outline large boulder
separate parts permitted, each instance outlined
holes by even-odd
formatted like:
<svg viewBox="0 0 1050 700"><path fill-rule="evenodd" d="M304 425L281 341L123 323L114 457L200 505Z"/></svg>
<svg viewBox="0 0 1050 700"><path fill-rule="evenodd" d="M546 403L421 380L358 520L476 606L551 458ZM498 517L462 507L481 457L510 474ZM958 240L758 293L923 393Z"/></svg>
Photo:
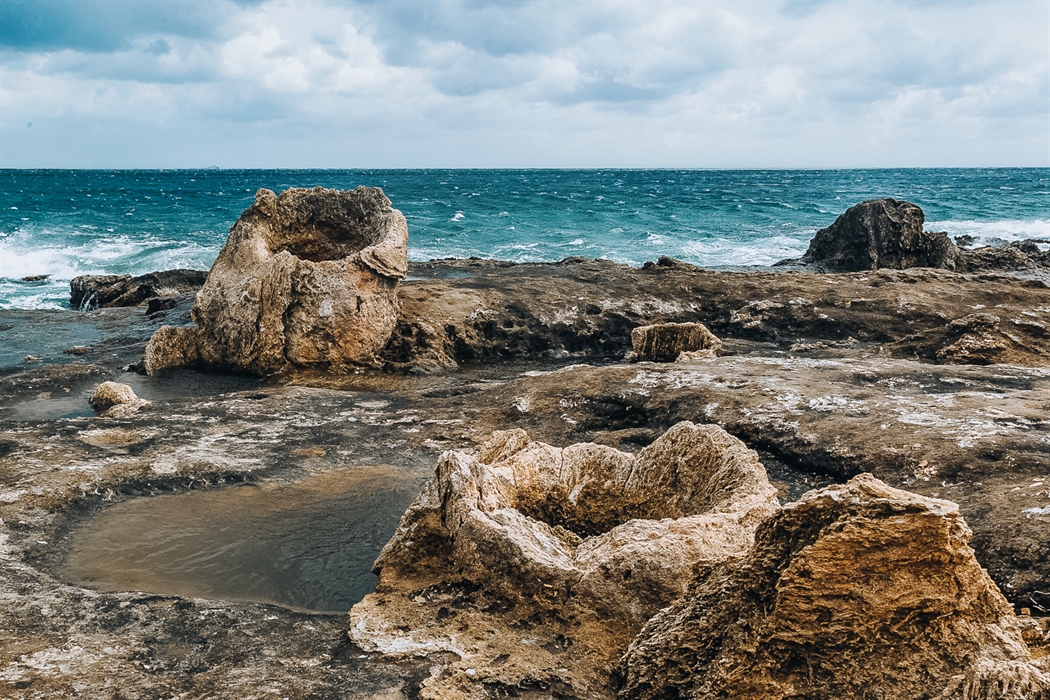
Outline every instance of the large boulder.
<svg viewBox="0 0 1050 700"><path fill-rule="evenodd" d="M1033 699L1050 697L1050 677L1044 662L1034 662L1012 610L967 545L970 534L954 503L897 490L864 473L846 484L810 492L772 517L756 531L754 549L745 557L698 579L687 595L651 620L631 646L622 664L626 682L620 697L648 700L659 698L936 698L946 700Z"/></svg>
<svg viewBox="0 0 1050 700"><path fill-rule="evenodd" d="M430 685L432 697L448 697L449 688L469 677L472 681L510 684L541 683L557 676L582 697L610 688L608 675L633 636L651 616L683 594L696 569L743 555L751 546L754 529L776 509L775 491L755 453L717 426L680 423L635 456L589 442L561 448L530 440L523 430L500 431L476 454L449 451L441 456L436 475L405 514L398 529L377 560L378 588L350 611L350 638L365 650L399 654L451 651L462 657L460 663ZM507 663L483 672L478 665L505 654ZM536 637L563 640L550 648L536 647ZM484 631L493 627L505 630L493 639ZM440 596L421 595L418 591L445 591ZM486 599L471 598L481 590Z"/></svg>
<svg viewBox="0 0 1050 700"><path fill-rule="evenodd" d="M397 318L397 282L406 275L408 230L405 219L379 188L360 187L350 192L317 187L312 189L289 188L278 197L271 190L259 189L254 204L238 219L196 299L192 316L198 327L160 329L145 352L143 366L148 373L187 363L264 375L275 373L291 366L327 368L371 364L391 334Z"/></svg>
<svg viewBox="0 0 1050 700"><path fill-rule="evenodd" d="M924 214L918 206L908 202L884 198L862 202L848 209L832 225L817 232L800 262L815 265L828 271L845 272L863 271L882 268L901 269L916 267L954 269L959 255L958 247L942 232L927 232L923 230Z"/></svg>
<svg viewBox="0 0 1050 700"><path fill-rule="evenodd" d="M86 311L102 307L136 306L151 299L162 297L170 297L181 293L199 290L205 282L208 273L204 271L178 269L150 273L135 277L128 275L85 275L74 278L70 283L70 308Z"/></svg>

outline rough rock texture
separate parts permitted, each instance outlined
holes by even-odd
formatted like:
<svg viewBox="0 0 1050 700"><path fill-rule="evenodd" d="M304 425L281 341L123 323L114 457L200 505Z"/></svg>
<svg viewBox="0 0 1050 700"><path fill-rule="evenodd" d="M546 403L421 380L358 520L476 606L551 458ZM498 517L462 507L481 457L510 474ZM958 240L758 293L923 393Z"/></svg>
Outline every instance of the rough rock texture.
<svg viewBox="0 0 1050 700"><path fill-rule="evenodd" d="M476 455L449 451L441 456L436 476L404 515L398 530L376 561L378 589L350 611L350 639L366 650L402 654L449 650L462 658L428 687L429 697L443 697L465 683L549 683L562 667L561 681L584 695L608 686L607 669L624 649L631 633L678 596L699 566L710 566L741 555L751 546L753 529L776 509L775 493L756 454L716 426L679 423L636 456L590 442L561 449L531 441L523 430L496 432ZM492 615L481 609L449 620L446 597L431 603L415 591L456 588L478 588L503 601L496 609L515 608L515 617L534 615L545 619L551 638L572 636L584 645L553 659L550 650L531 649L515 631L491 641L465 630L464 617ZM506 664L483 672L476 668L482 659L507 654ZM589 634L582 640L573 623L585 618ZM616 620L602 630L602 620Z"/></svg>
<svg viewBox="0 0 1050 700"><path fill-rule="evenodd" d="M266 189L258 190L254 204L238 219L196 299L192 316L198 327L166 329L151 341L144 364L147 372L187 363L266 375L294 366L336 367L372 364L393 330L397 316L397 282L407 274L407 222L378 188L360 187L351 192L317 188L287 190L279 196Z"/></svg>
<svg viewBox="0 0 1050 700"><path fill-rule="evenodd" d="M138 397L129 385L112 381L106 381L96 387L89 401L91 408L101 417L126 417L149 403Z"/></svg>
<svg viewBox="0 0 1050 700"><path fill-rule="evenodd" d="M1031 240L1009 242L1001 246L985 246L972 250L961 249L957 267L958 271L980 272L1006 270L1017 271L1045 270L1050 268L1050 240L1029 239Z"/></svg>
<svg viewBox="0 0 1050 700"><path fill-rule="evenodd" d="M955 504L894 489L865 473L845 484L811 492L761 525L749 555L699 579L686 597L651 619L624 657L624 698L773 698L802 697L853 698L1032 699L1050 697L1050 674L1034 662L1010 606L977 562L967 542L970 534Z"/></svg>
<svg viewBox="0 0 1050 700"><path fill-rule="evenodd" d="M1037 619L1022 629L1035 655L1036 621L1045 635L1050 625L1050 343L1030 335L1033 349L1015 364L947 365L936 358L938 335L951 321L981 312L1000 317L999 329L1014 333L1013 318L1050 324L1050 289L1037 280L921 269L826 275L803 272L713 272L669 260L640 270L606 261L575 261L521 265L473 260L414 263L398 294L407 304L399 326L412 330L427 322L459 371L421 376L372 372L342 374L305 369L275 379L188 370L147 377L125 372L160 324L187 325L193 298L185 293L176 307L148 317L141 306L87 312L0 310L0 630L0 697L96 697L333 697L410 700L444 663L473 668L447 652L393 659L357 648L346 638L346 619L227 600L89 590L63 582L49 563L62 556L64 533L80 528L85 517L123 501L250 480L286 482L313 472L397 461L429 477L442 450L473 450L497 430L520 428L554 446L591 441L634 453L678 422L715 423L757 450L782 503L867 470L896 488L955 501L972 530L975 554L1012 605ZM455 635L468 648L489 634L507 648L477 662L474 672L514 680L512 652L545 657L548 681L536 683L535 663L521 685L485 685L490 697L606 697L613 689L580 694L560 681L560 659L593 657L596 678L608 679L619 661L586 640L616 638L625 649L638 630L616 627L618 618L534 608L465 584L419 588L419 610L432 625L470 624ZM703 322L724 341L725 354L697 363L621 364L633 327L661 322ZM119 420L97 418L87 406L92 390L106 378L126 382L155 406ZM427 351L410 336L395 336L404 355L410 363ZM77 364L61 352L75 345L93 346L92 364ZM42 358L23 366L26 353Z"/></svg>
<svg viewBox="0 0 1050 700"><path fill-rule="evenodd" d="M208 273L204 271L179 269L149 273L145 275L134 277L130 275L87 275L74 278L70 283L70 308L83 311L106 307L136 306L150 299L170 296L199 289L205 282Z"/></svg>
<svg viewBox="0 0 1050 700"><path fill-rule="evenodd" d="M688 357L693 359L706 356L716 356L722 349L722 342L710 332L707 327L699 323L664 323L639 327L632 330L631 338L634 355L632 359L642 361L671 362L676 360L684 353L688 353Z"/></svg>
<svg viewBox="0 0 1050 700"><path fill-rule="evenodd" d="M1050 324L1050 290L1043 281L999 275L968 276L935 269L888 270L832 275L798 271L741 273L713 272L675 261L650 265L640 270L608 261L566 260L559 263L516 265L491 261L440 261L413 265L411 279L398 288L402 309L395 331L380 354L386 370L413 374L446 370L476 362L492 362L514 358L562 359L621 358L631 349L631 332L635 327L660 323L702 323L727 345L742 340L774 343L783 349L818 342L849 343L860 349L876 346L890 356L945 362L937 352L957 341L947 336L946 324L984 309L1008 321L1001 327L1022 340L1004 361L1033 367L1050 364L1050 335L1040 335L1038 325L1013 325L1012 318Z"/></svg>
<svg viewBox="0 0 1050 700"><path fill-rule="evenodd" d="M816 265L828 271L853 272L883 268L900 269L919 267L954 269L959 253L958 249L944 232L923 232L924 214L919 207L908 202L885 198L860 203L850 208L830 226L817 232L800 262Z"/></svg>

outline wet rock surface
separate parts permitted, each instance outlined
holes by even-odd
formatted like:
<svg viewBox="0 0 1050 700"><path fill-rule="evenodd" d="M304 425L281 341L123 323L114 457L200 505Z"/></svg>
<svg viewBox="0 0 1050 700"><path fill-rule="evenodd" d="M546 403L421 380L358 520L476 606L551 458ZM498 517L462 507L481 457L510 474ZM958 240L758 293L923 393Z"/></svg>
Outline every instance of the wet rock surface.
<svg viewBox="0 0 1050 700"><path fill-rule="evenodd" d="M208 273L203 271L181 269L155 272L140 276L122 275L87 275L74 278L71 282L70 307L77 310L87 311L99 308L111 307L134 306L159 298L169 298L183 293L196 291L204 284Z"/></svg>
<svg viewBox="0 0 1050 700"><path fill-rule="evenodd" d="M132 592L104 593L65 583L54 573L66 534L91 513L125 499L247 482L292 483L312 473L385 463L431 471L443 450L477 450L494 431L518 429L556 448L589 441L635 455L679 421L717 425L758 453L782 504L867 471L894 487L955 502L972 531L975 555L1016 611L1027 608L1044 631L1050 604L1050 422L1050 371L1039 335L1020 336L1012 319L1050 322L1050 291L1041 282L1017 277L914 270L818 275L801 272L720 273L672 262L637 270L607 262L574 260L552 265L512 265L487 261L447 261L412 265L399 293L404 307L381 357L392 372L335 373L303 368L269 380L184 369L144 377L121 369L138 361L157 326L188 324L192 295L182 295L177 306L148 316L142 307L109 308L85 313L0 311L0 628L8 642L0 651L0 693L49 698L101 689L96 695L259 697L262 688L286 696L417 697L434 667L455 666L460 657L442 651L392 660L349 643L345 616L305 615L274 606ZM568 647L595 660L595 683L615 672L617 662L587 639L633 639L632 630L607 617L581 614L568 635L561 619L514 612L503 594L465 587L420 588L421 606L446 623L460 615L476 621L469 638L504 635L513 623L556 657ZM724 342L723 356L684 363L621 363L634 327L666 322L702 322ZM1026 341L1010 364L949 364L936 353L957 342L956 331L983 332L980 319L948 325L981 312L999 317L998 329ZM125 419L97 419L88 404L92 389L105 379L126 383L151 404ZM556 675L529 681L481 686L485 692L547 698L569 690ZM78 363L61 351L79 344L94 349ZM485 664L505 669L510 659L493 656ZM443 362L457 370L418 375ZM43 357L39 364L22 365L26 353Z"/></svg>
<svg viewBox="0 0 1050 700"><path fill-rule="evenodd" d="M360 187L353 191L289 188L279 196L268 190L259 190L254 205L244 212L232 230L193 306L194 327L165 327L153 337L146 352L142 368L152 374L170 367L199 366L268 375L292 366L333 368L375 364L377 351L385 344L397 319L397 281L406 275L408 228L404 218L379 189Z"/></svg>
<svg viewBox="0 0 1050 700"><path fill-rule="evenodd" d="M761 525L748 555L698 579L687 595L651 619L624 657L625 684L619 696L645 700L661 698L902 697L906 698L1041 698L1050 695L1050 666L1034 661L1010 606L975 559L967 543L970 534L953 503L894 489L866 474L841 485L812 491Z"/></svg>

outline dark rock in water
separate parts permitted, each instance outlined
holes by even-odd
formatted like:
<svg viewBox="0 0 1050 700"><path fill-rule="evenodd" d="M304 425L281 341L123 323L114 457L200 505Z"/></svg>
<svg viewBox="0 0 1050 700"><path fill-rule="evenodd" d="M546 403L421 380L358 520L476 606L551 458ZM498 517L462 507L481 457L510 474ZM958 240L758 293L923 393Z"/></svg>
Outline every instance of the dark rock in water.
<svg viewBox="0 0 1050 700"><path fill-rule="evenodd" d="M77 356L81 356L89 354L93 352L93 348L89 346L74 346L61 352L64 354L69 354Z"/></svg>
<svg viewBox="0 0 1050 700"><path fill-rule="evenodd" d="M21 282L37 282L46 280L51 276L48 274L41 274L37 275L32 275L21 278Z"/></svg>
<svg viewBox="0 0 1050 700"><path fill-rule="evenodd" d="M397 320L397 282L407 274L407 223L379 188L361 187L349 192L318 187L311 189L291 188L278 196L269 190L259 189L254 204L238 219L196 299L192 316L198 327L161 327L146 349L142 366L151 374L168 367L184 366L185 362L261 375L272 374L293 366L333 368L378 364L377 356L391 335Z"/></svg>
<svg viewBox="0 0 1050 700"><path fill-rule="evenodd" d="M178 269L150 273L137 277L129 275L87 275L74 278L71 282L70 307L74 309L87 310L103 307L137 306L150 298L168 296L199 289L206 280L207 272L202 271Z"/></svg>
<svg viewBox="0 0 1050 700"><path fill-rule="evenodd" d="M623 659L626 681L620 697L653 700L657 698L779 698L789 697L855 698L867 697L971 699L976 700L1050 697L1050 672L1027 648L1012 609L969 548L970 533L955 504L891 488L866 473L843 485L810 492L758 527L753 548L745 558L700 576L692 591L649 621Z"/></svg>
<svg viewBox="0 0 1050 700"><path fill-rule="evenodd" d="M965 234L963 235L959 235L954 237L955 242L957 246L961 249L965 248L969 248L977 240L974 236Z"/></svg>
<svg viewBox="0 0 1050 700"><path fill-rule="evenodd" d="M146 314L150 315L174 308L178 305L179 299L175 296L154 297L147 301L147 307Z"/></svg>
<svg viewBox="0 0 1050 700"><path fill-rule="evenodd" d="M853 272L883 268L900 269L923 267L953 269L960 252L944 232L923 232L924 215L919 206L906 202L885 198L863 202L850 208L830 226L816 233L806 253L798 262L815 265L828 271Z"/></svg>
<svg viewBox="0 0 1050 700"><path fill-rule="evenodd" d="M665 362L673 362L685 353L693 357L706 356L717 356L723 344L707 327L700 323L664 323L634 328L631 334L634 360Z"/></svg>

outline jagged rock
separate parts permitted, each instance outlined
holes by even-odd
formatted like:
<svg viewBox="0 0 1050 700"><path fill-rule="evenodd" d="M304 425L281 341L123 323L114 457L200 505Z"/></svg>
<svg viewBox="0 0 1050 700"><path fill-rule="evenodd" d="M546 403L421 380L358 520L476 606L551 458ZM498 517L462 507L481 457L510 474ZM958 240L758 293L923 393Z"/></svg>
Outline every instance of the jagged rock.
<svg viewBox="0 0 1050 700"><path fill-rule="evenodd" d="M136 277L129 275L87 275L74 278L70 283L70 308L84 310L106 307L136 306L155 297L170 296L199 289L206 280L207 272L194 270L178 269L150 273Z"/></svg>
<svg viewBox="0 0 1050 700"><path fill-rule="evenodd" d="M923 232L924 214L919 207L908 202L884 198L860 203L850 208L830 226L817 232L811 241L808 250L798 262L815 265L828 271L853 272L883 268L902 269L914 267L928 267L954 269L960 251L944 232Z"/></svg>
<svg viewBox="0 0 1050 700"><path fill-rule="evenodd" d="M971 534L953 503L893 489L866 473L845 484L810 492L759 526L749 555L699 578L687 595L649 621L624 658L622 698L847 698L1032 699L1050 697L1050 674L1032 658L1010 606L976 560L967 543Z"/></svg>
<svg viewBox="0 0 1050 700"><path fill-rule="evenodd" d="M111 381L107 381L97 386L89 402L95 413L102 417L125 417L150 403L138 397L130 385Z"/></svg>
<svg viewBox="0 0 1050 700"><path fill-rule="evenodd" d="M707 327L700 323L663 323L634 328L631 333L634 360L641 361L671 362L676 360L684 353L688 353L688 359L717 356L723 344Z"/></svg>
<svg viewBox="0 0 1050 700"><path fill-rule="evenodd" d="M350 639L366 650L400 654L453 651L462 659L431 685L432 697L447 697L448 688L464 681L461 671L473 667L472 682L547 682L559 667L562 680L578 692L608 686L607 674L633 635L650 616L682 594L695 569L742 555L751 546L753 530L776 508L775 492L754 452L716 426L679 423L635 456L589 442L561 448L530 440L523 430L498 431L478 454L446 452L441 457L436 475L402 519L401 524L376 561L378 589L350 611ZM513 619L541 618L549 639L570 639L568 651L533 648L522 638L542 636L534 626L515 631ZM483 592L486 600L455 604L459 613L450 619L448 597L418 596L419 590ZM506 665L481 671L481 658L508 655ZM506 632L493 639L482 631L494 623Z"/></svg>
<svg viewBox="0 0 1050 700"><path fill-rule="evenodd" d="M1044 250L1040 248L1040 244L1045 245L1050 241L1037 239L1011 242L1001 246L985 246L972 250L961 250L957 270L969 272L990 271L1007 271L1044 270L1050 267L1050 249Z"/></svg>
<svg viewBox="0 0 1050 700"><path fill-rule="evenodd" d="M407 223L379 188L360 187L350 192L320 188L286 190L279 197L269 190L258 190L254 204L238 219L196 299L192 316L198 327L162 329L146 349L146 371L191 363L265 375L293 366L335 367L378 363L375 357L390 336L397 318L397 283L407 272Z"/></svg>
<svg viewBox="0 0 1050 700"><path fill-rule="evenodd" d="M901 343L901 349L913 351L917 356L926 356L945 364L971 364L980 365L999 364L1038 365L1045 364L1045 358L1050 347L1050 329L1031 312L1022 312L1005 320L999 315L986 312L977 312L952 320L942 327L925 330Z"/></svg>

